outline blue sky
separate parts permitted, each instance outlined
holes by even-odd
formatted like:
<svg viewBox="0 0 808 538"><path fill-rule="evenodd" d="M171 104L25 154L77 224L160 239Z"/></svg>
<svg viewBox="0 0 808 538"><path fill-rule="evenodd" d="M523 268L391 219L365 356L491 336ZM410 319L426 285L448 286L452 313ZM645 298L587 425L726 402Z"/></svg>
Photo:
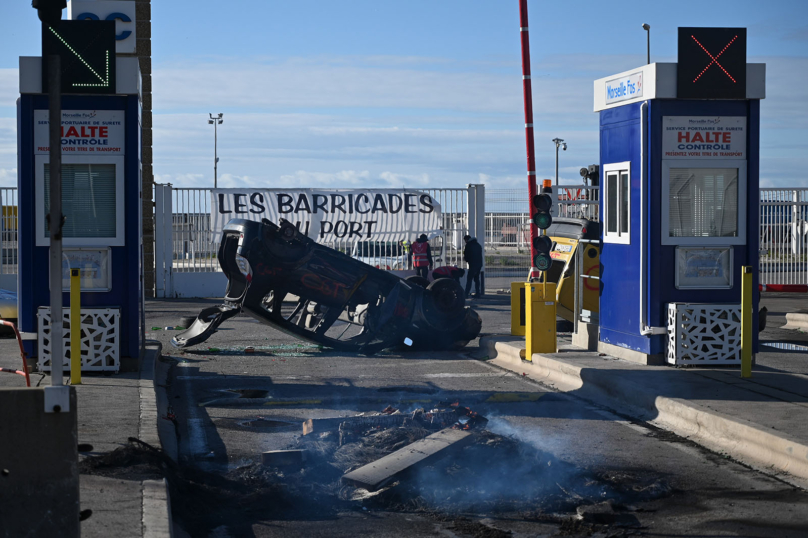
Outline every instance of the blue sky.
<svg viewBox="0 0 808 538"><path fill-rule="evenodd" d="M225 123L219 127L219 186L433 187L485 183L490 188L522 188L525 182L525 155L517 0L341 0L238 0L233 2L153 0L152 14L154 109L154 170L157 181L182 186L213 186L213 130L206 120L209 112L224 112ZM561 181L577 182L579 168L597 161L597 115L592 112L592 80L646 63L644 22L651 24L651 61L676 61L676 29L680 26L747 26L749 61L767 63L767 99L762 103L761 180L768 186L804 186L803 165L808 136L808 1L648 1L596 2L572 0L566 3L529 1L537 166L541 178L554 175L554 136L567 140L568 150L560 154ZM4 0L0 15L0 185L16 185L16 111L18 55L40 55L38 19L28 0Z"/></svg>

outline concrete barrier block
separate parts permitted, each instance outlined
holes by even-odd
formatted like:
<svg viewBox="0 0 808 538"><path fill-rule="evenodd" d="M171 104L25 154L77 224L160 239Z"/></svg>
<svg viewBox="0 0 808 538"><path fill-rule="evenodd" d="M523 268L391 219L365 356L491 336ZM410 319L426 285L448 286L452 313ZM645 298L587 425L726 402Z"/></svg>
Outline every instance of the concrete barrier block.
<svg viewBox="0 0 808 538"><path fill-rule="evenodd" d="M22 536L57 536L70 538L79 536L79 483L78 460L77 405L75 388L69 386L70 411L57 413L45 413L44 389L34 388L0 388L0 487L0 536L7 538Z"/></svg>

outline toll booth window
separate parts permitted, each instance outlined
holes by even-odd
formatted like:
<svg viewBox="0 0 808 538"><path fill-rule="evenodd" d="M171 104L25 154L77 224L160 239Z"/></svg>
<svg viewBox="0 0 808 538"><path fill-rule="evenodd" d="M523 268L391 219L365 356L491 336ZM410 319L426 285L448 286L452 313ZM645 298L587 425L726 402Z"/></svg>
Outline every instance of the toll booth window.
<svg viewBox="0 0 808 538"><path fill-rule="evenodd" d="M604 165L604 186L605 190L604 197L604 210L605 216L604 243L630 244L630 162Z"/></svg>
<svg viewBox="0 0 808 538"><path fill-rule="evenodd" d="M90 165L86 164L65 164L62 168L62 211L65 216L63 234L64 238L114 237L116 233L115 205L115 166L111 164ZM45 163L44 194L46 216L50 210L50 165ZM45 225L45 234L50 235L47 219Z"/></svg>
<svg viewBox="0 0 808 538"><path fill-rule="evenodd" d="M680 167L679 162L663 168L663 189L667 194L667 202L663 201L663 213L667 209L667 215L663 215L663 244L739 244L743 239L745 196L745 169L737 165L730 167Z"/></svg>
<svg viewBox="0 0 808 538"><path fill-rule="evenodd" d="M93 163L76 162L78 158L64 156L62 167L62 212L65 217L63 229L63 239L66 246L123 246L123 157L96 157ZM47 216L50 210L50 188L51 170L45 155L38 157L36 193L37 200L37 245L47 245L51 236Z"/></svg>

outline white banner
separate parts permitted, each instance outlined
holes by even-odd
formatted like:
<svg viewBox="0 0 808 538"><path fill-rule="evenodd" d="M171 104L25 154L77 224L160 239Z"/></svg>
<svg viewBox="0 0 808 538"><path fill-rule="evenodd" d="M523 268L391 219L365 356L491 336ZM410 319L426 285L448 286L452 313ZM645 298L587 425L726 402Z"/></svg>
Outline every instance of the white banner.
<svg viewBox="0 0 808 538"><path fill-rule="evenodd" d="M663 116L662 159L746 159L746 117L730 117L708 116L693 117L685 116Z"/></svg>
<svg viewBox="0 0 808 538"><path fill-rule="evenodd" d="M125 155L125 144L124 111L104 110L64 110L62 114L61 137L62 151L63 155ZM34 131L35 154L49 154L49 110L34 110L34 117L35 124Z"/></svg>
<svg viewBox="0 0 808 538"><path fill-rule="evenodd" d="M431 238L442 234L441 206L429 195L422 192L403 189L352 189L348 190L296 189L291 190L265 189L213 189L211 193L211 228L214 233L221 233L223 227L230 219L237 218L260 221L265 218L278 225L281 218L296 224L299 230L313 240L324 242L343 240L414 241L422 232Z"/></svg>

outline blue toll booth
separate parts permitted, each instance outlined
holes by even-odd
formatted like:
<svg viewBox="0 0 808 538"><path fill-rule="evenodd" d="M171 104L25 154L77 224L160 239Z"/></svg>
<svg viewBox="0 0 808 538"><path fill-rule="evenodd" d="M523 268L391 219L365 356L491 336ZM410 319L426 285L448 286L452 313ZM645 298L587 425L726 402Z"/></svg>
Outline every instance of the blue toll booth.
<svg viewBox="0 0 808 538"><path fill-rule="evenodd" d="M142 345L143 287L141 193L141 79L137 58L112 58L116 64L108 92L101 94L65 94L62 98L62 211L66 218L63 234L63 299L66 344L68 339L69 268L80 268L82 324L82 371L113 371L136 368ZM21 331L37 334L37 342L26 342L27 352L37 358L40 370L50 371L49 231L46 217L49 206L49 178L48 97L42 81L42 58L23 56L20 60L20 97L18 101L18 198L19 210L18 321ZM69 372L69 361L65 358L65 369ZM71 349L65 344L65 356Z"/></svg>
<svg viewBox="0 0 808 538"><path fill-rule="evenodd" d="M746 64L745 29L679 28L679 63L654 63L601 79L594 82L594 108L600 117L600 212L602 223L601 284L598 350L645 364L708 365L740 363L741 266L753 266L754 312L758 304L759 152L760 102L765 96L765 64ZM754 315L753 350L757 350L758 315Z"/></svg>

